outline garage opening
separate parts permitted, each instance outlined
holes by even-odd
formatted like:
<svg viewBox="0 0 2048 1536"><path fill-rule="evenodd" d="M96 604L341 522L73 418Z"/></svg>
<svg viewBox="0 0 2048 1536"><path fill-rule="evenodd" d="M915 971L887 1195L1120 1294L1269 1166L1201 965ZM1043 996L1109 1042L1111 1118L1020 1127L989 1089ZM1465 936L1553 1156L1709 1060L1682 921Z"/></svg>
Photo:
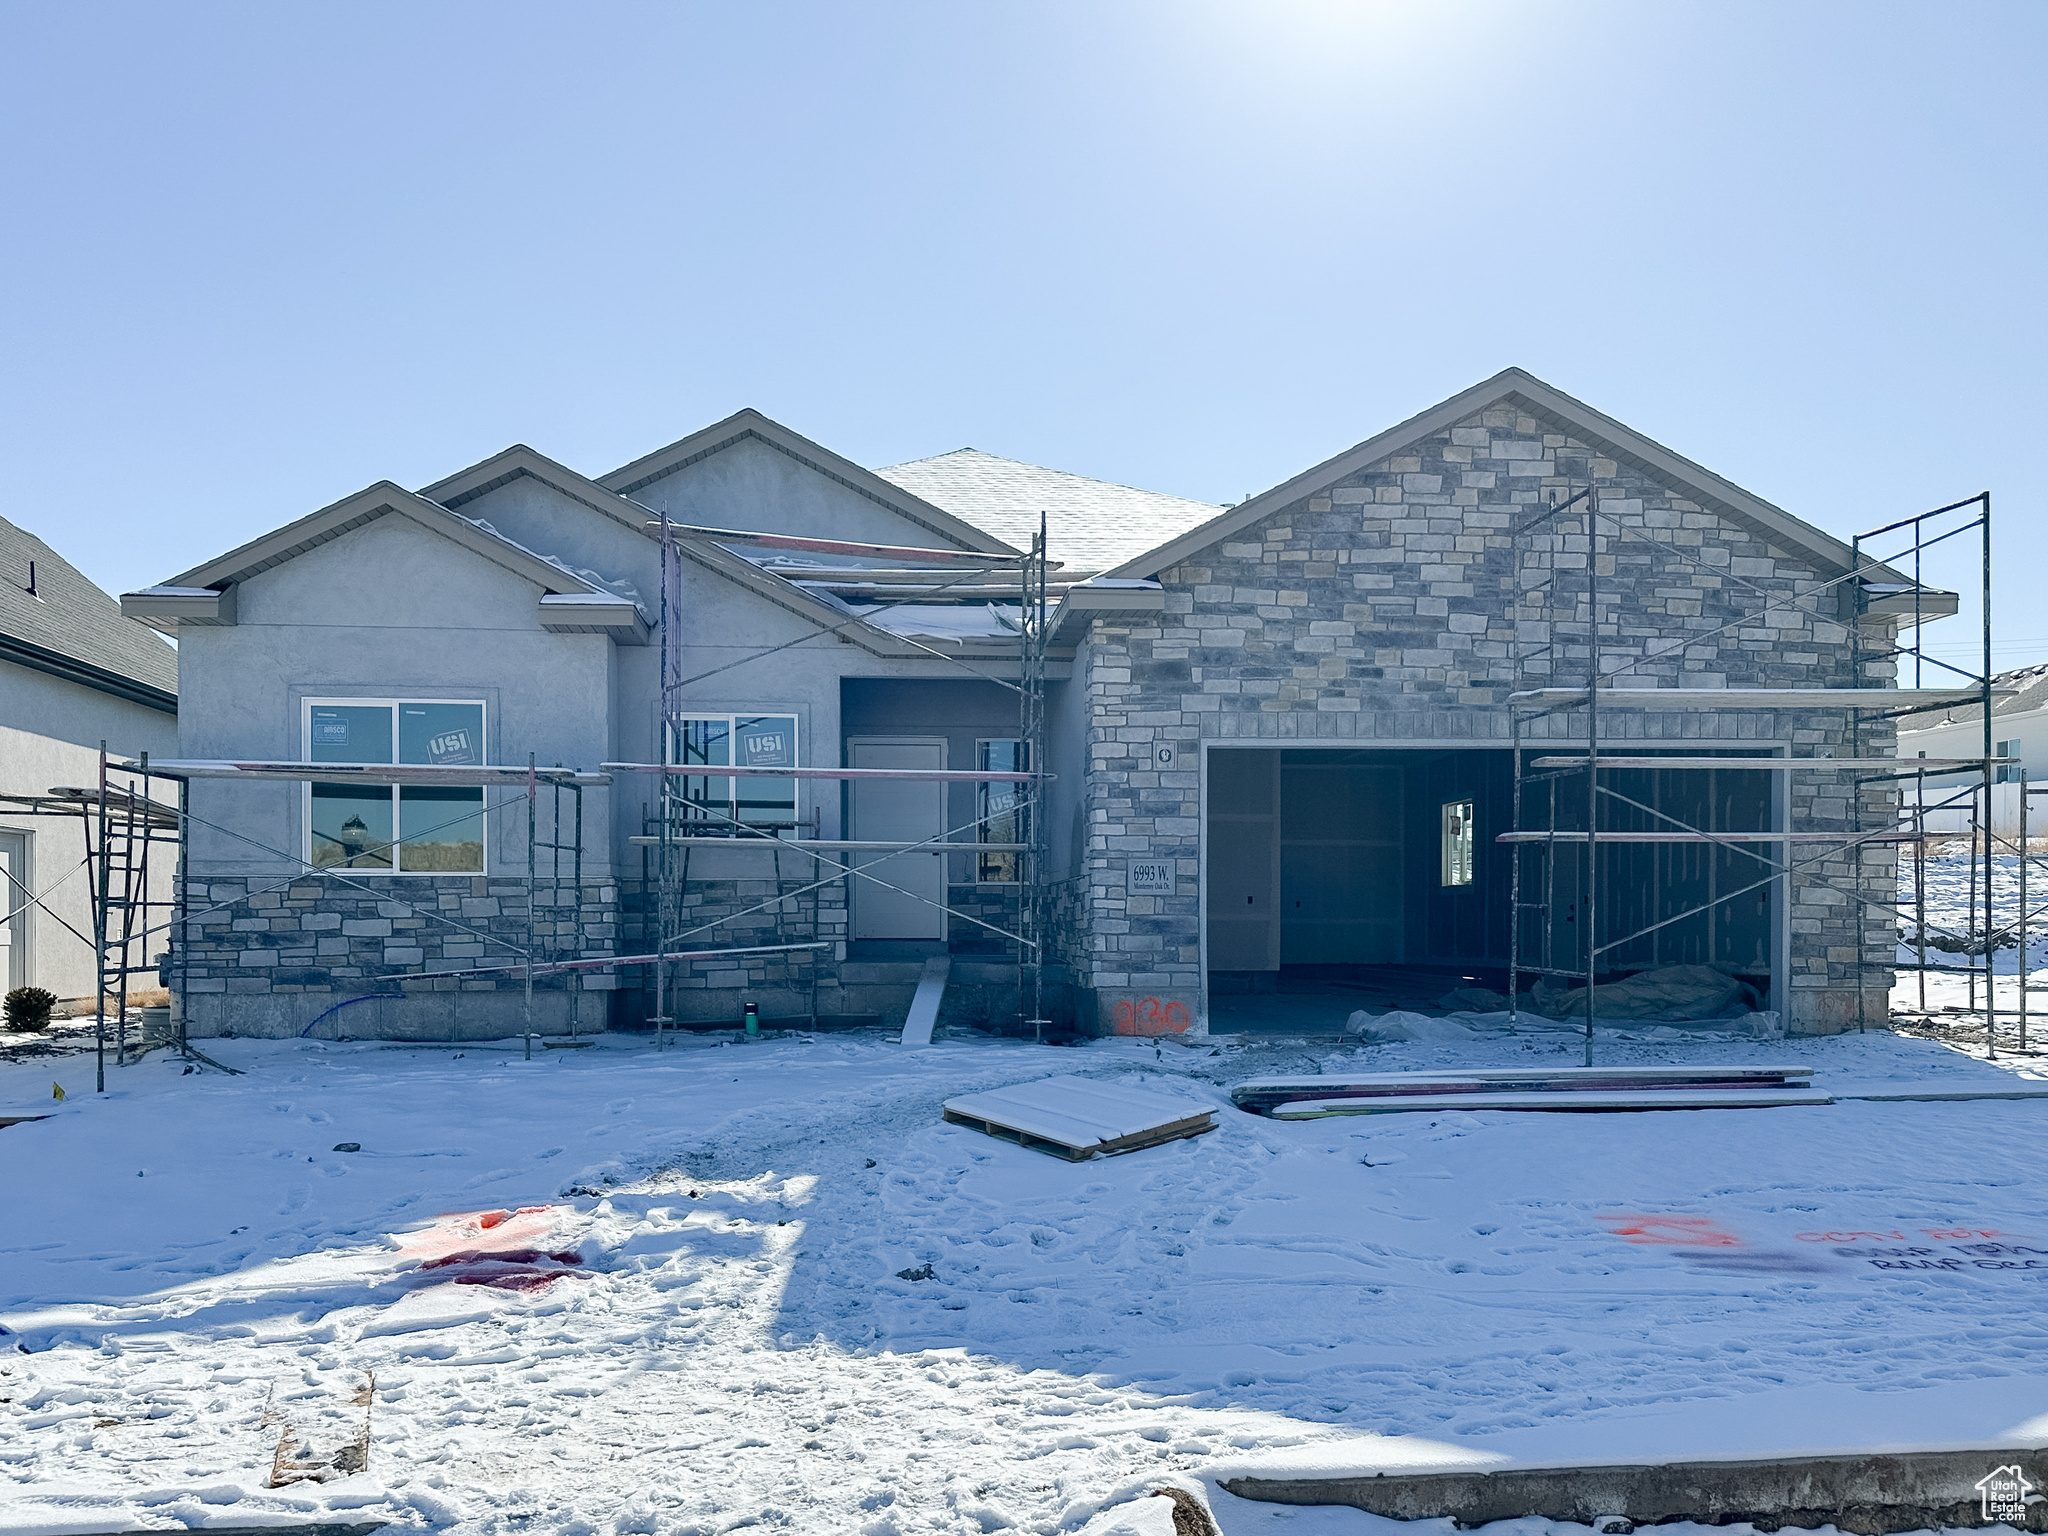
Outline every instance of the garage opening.
<svg viewBox="0 0 2048 1536"><path fill-rule="evenodd" d="M1539 973L1583 968L1580 899L1586 844L1501 844L1497 835L1515 827L1512 757L1507 750L1217 748L1207 754L1207 959L1211 998L1317 994L1350 1007L1438 1012L1507 1004L1515 859L1521 862L1523 991L1581 987L1582 982ZM1735 848L1700 843L1599 844L1598 917L1600 984L1672 965L1703 965L1742 980L1760 1007L1770 994L1773 923L1769 865ZM1604 770L1600 830L1675 831L1672 820L1711 832L1772 829L1773 774L1739 767L1743 753L1730 753L1730 768ZM1586 778L1531 770L1526 756L1521 829L1585 830ZM1753 851L1775 860L1780 847L1755 843Z"/></svg>

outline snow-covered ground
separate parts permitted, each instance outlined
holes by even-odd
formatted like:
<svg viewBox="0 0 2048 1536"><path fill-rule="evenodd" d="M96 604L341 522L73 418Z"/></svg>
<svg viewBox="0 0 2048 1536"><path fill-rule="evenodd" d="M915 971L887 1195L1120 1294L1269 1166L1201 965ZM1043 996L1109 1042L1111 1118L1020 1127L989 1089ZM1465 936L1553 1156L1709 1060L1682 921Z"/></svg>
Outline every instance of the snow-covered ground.
<svg viewBox="0 0 2048 1536"><path fill-rule="evenodd" d="M523 1061L517 1048L218 1041L232 1078L152 1056L92 1096L89 1059L43 1059L0 1067L0 1111L56 1113L1 1132L0 1531L386 1518L476 1532L717 1533L745 1525L823 1534L1157 1529L1162 1500L1097 1512L1163 1480L1281 1455L1357 1464L1760 1452L2021 1437L2048 1408L2046 1102L1927 1102L1620 1115L1441 1113L1283 1124L1231 1110L1223 1085L1252 1073L1577 1060L1557 1039L1348 1047L952 1042L911 1050L872 1036L688 1045L659 1055L632 1037ZM1159 1083L1219 1106L1212 1135L1075 1166L940 1122L946 1096L1071 1072ZM1602 1043L1611 1062L1802 1062L1836 1093L1896 1085L2013 1086L2032 1060L1990 1065L1936 1042L1876 1033L1791 1042ZM336 1482L265 1488L283 1434L327 1457L362 1429L355 1396L373 1372L367 1469ZM1209 1492L1226 1531L1348 1536L1382 1527L1357 1511L1256 1505Z"/></svg>
<svg viewBox="0 0 2048 1536"><path fill-rule="evenodd" d="M2020 858L2003 852L1977 861L1974 879L1966 846L1958 843L1942 856L1927 859L1923 879L1931 965L1981 966L1981 957L1938 948L1942 936L1967 941L1984 930L1985 882L1991 886L1991 930L2006 937L2007 945L1994 950L1993 971L2001 1042L2018 1043L2022 961L2017 941L2020 913ZM2027 994L2028 1038L2048 1041L2048 854L2037 848L2029 872L2026 977L2037 991ZM1893 1007L1902 1012L1930 1011L1963 1010L1975 1016L1976 1037L1981 1044L1984 997L1982 980L1955 973L1928 973L1923 980L1917 973L1901 972L1893 993ZM1900 929L1906 940L1895 956L1902 963L1917 963L1919 953L1909 937L1917 931L1920 896L1910 858L1899 865Z"/></svg>

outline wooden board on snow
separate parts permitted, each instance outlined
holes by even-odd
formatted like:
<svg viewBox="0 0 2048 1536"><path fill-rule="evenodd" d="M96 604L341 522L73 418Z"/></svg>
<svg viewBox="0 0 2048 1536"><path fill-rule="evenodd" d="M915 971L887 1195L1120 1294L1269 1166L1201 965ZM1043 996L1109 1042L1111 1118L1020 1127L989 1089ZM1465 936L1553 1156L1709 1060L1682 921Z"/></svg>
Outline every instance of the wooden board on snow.
<svg viewBox="0 0 2048 1536"><path fill-rule="evenodd" d="M1638 1111L1776 1107L1829 1104L1835 1101L1827 1092L1809 1089L1658 1089L1633 1091L1555 1092L1491 1092L1394 1095L1390 1097L1345 1097L1294 1100L1277 1105L1270 1112L1273 1119L1290 1120L1350 1115L1481 1109L1561 1112Z"/></svg>
<svg viewBox="0 0 2048 1536"><path fill-rule="evenodd" d="M1641 1067L1453 1069L1370 1074L1251 1078L1231 1086L1231 1097L1239 1108L1266 1114L1281 1104L1305 1099L1386 1098L1464 1094L1545 1093L1567 1096L1595 1093L1676 1092L1718 1090L1751 1092L1807 1089L1810 1085L1811 1067Z"/></svg>
<svg viewBox="0 0 2048 1536"><path fill-rule="evenodd" d="M1205 1104L1149 1090L1066 1075L951 1099L944 1103L944 1120L1071 1161L1122 1153L1198 1135L1214 1129L1213 1110Z"/></svg>

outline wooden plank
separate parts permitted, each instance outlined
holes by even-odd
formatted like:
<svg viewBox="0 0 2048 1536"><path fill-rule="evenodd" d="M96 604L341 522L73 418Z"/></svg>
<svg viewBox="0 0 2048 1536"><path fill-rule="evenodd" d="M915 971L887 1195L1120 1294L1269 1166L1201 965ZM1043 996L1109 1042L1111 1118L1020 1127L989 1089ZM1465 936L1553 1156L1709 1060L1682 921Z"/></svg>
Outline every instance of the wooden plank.
<svg viewBox="0 0 2048 1536"><path fill-rule="evenodd" d="M1274 1077L1250 1079L1230 1086L1231 1099L1239 1107L1259 1113L1293 1100L1513 1091L1567 1094L1579 1092L1656 1091L1720 1088L1750 1090L1808 1087L1811 1067L1621 1068L1488 1069L1311 1077Z"/></svg>
<svg viewBox="0 0 2048 1536"><path fill-rule="evenodd" d="M1926 709L1983 702L1984 688L1737 688L1733 689L1610 687L1599 688L1600 707L1665 709L1823 708L1829 706L1860 709ZM1551 687L1509 693L1508 702L1515 705L1567 705L1585 701L1585 687ZM1993 699L2015 696L2018 689L2000 686L1990 689Z"/></svg>
<svg viewBox="0 0 2048 1536"><path fill-rule="evenodd" d="M922 976L911 1003L899 1040L902 1045L927 1045L931 1043L933 1030L950 973L951 961L949 955L932 956L926 960Z"/></svg>
<svg viewBox="0 0 2048 1536"><path fill-rule="evenodd" d="M1688 831L1600 831L1595 840L1601 844L1866 843L1893 843L1917 841L1936 841L1960 835L1953 833L1920 833L1903 831L1805 832L1734 831L1705 833ZM1509 831L1496 835L1496 844L1584 843L1588 840L1585 831L1537 831Z"/></svg>
<svg viewBox="0 0 2048 1536"><path fill-rule="evenodd" d="M1632 1078L1711 1083L1751 1077L1776 1081L1785 1077L1812 1077L1812 1067L1447 1067L1442 1071L1371 1071L1331 1077L1248 1077L1231 1085L1231 1093L1242 1087L1334 1087L1339 1083L1359 1083L1365 1087L1425 1081L1440 1083L1525 1083L1539 1078L1564 1083Z"/></svg>
<svg viewBox="0 0 2048 1536"><path fill-rule="evenodd" d="M945 1121L980 1131L995 1138L1077 1162L1100 1156L1113 1156L1204 1134L1217 1128L1210 1112L1153 1128L1146 1132L1088 1146L1074 1146L947 1109L943 1112Z"/></svg>
<svg viewBox="0 0 2048 1536"><path fill-rule="evenodd" d="M1603 768L1636 769L1680 769L1849 770L1872 766L1928 772L1982 768L1988 759L1868 757L1819 758L1684 756L1662 757L1601 755L1594 765ZM1584 755L1538 757L1530 765L1534 769L1584 768L1589 761ZM2019 762L2018 758L1988 758L1993 765L2008 765Z"/></svg>
<svg viewBox="0 0 2048 1536"><path fill-rule="evenodd" d="M1655 1089L1632 1092L1500 1092L1403 1095L1388 1097L1347 1097L1292 1101L1278 1105L1271 1112L1272 1119L1289 1120L1351 1115L1458 1110L1497 1110L1567 1112L1598 1112L1780 1107L1833 1104L1833 1096L1819 1090L1753 1088L1720 1090Z"/></svg>

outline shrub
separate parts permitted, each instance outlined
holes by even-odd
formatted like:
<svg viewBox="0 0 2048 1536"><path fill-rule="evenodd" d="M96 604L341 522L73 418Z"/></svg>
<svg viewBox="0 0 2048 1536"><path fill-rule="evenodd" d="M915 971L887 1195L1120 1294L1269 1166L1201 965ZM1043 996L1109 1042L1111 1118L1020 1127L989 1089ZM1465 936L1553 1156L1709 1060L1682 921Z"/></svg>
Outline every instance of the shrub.
<svg viewBox="0 0 2048 1536"><path fill-rule="evenodd" d="M4 1014L7 1027L11 1030L25 1032L40 1031L49 1023L53 1009L58 1000L54 994L39 987L28 986L14 989L5 994Z"/></svg>

